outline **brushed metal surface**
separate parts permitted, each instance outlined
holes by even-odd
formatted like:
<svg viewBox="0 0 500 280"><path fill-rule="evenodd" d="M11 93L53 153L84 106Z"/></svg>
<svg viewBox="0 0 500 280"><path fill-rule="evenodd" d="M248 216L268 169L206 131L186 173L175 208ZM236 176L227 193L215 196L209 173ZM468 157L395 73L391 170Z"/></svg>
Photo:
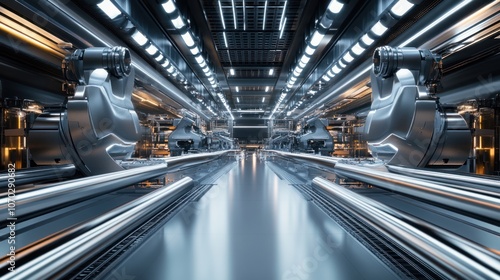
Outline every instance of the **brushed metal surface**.
<svg viewBox="0 0 500 280"><path fill-rule="evenodd" d="M391 271L312 203L308 201L287 181L279 179L256 154L251 154L228 173L222 176L210 190L198 202L194 202L182 210L157 232L110 272L104 279L197 279L240 280L257 279L397 279L396 275Z"/></svg>

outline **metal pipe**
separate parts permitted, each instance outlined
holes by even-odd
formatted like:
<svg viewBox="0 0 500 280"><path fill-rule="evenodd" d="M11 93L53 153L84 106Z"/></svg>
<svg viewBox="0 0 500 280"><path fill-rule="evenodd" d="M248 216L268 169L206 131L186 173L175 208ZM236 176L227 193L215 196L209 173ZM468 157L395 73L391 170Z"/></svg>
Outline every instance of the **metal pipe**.
<svg viewBox="0 0 500 280"><path fill-rule="evenodd" d="M442 185L424 180L392 173L380 171L369 168L358 166L337 163L334 170L339 175L354 179L374 185L378 187L429 201L440 204L453 209L458 212L490 222L494 220L495 224L500 222L500 199L482 194Z"/></svg>
<svg viewBox="0 0 500 280"><path fill-rule="evenodd" d="M332 157L328 156L314 155L302 153L295 153L287 152L276 150L268 150L268 152L274 153L282 157L287 158L292 158L295 160L309 164L314 164L315 167L325 167L331 169L337 164L338 160L337 158Z"/></svg>
<svg viewBox="0 0 500 280"><path fill-rule="evenodd" d="M136 168L100 175L77 179L65 182L57 183L30 191L15 195L15 210L14 215L18 220L30 218L44 214L58 208L117 190L145 180L163 175L167 172L167 164L158 164L156 165ZM0 214L2 225L5 225L9 216L8 205L9 197L0 198Z"/></svg>
<svg viewBox="0 0 500 280"><path fill-rule="evenodd" d="M500 271L500 258L482 246L443 229L430 224L424 221L391 208L383 204L348 190L341 186L317 176L313 181L313 185L332 197L350 210L352 214L367 224L375 228L387 238L394 241L405 249L409 251L448 278L453 279L499 279Z"/></svg>
<svg viewBox="0 0 500 280"><path fill-rule="evenodd" d="M26 257L37 252L37 249L51 248L51 250L40 254L17 268L15 273L9 273L1 277L0 280L7 279L65 279L72 270L90 260L100 253L100 251L121 239L133 229L144 223L159 212L168 204L190 189L188 187L193 185L193 180L188 177L184 178L166 187L159 189L116 209L112 210L96 219L52 235L43 240L30 245L32 247L24 249L15 257ZM4 257L1 265L8 264Z"/></svg>
<svg viewBox="0 0 500 280"><path fill-rule="evenodd" d="M61 208L67 205L81 201L107 193L141 182L148 179L161 176L168 172L173 172L180 168L206 163L207 161L216 159L226 153L232 151L222 151L220 152L197 154L159 160L154 162L156 165L144 166L111 173L94 176L53 184L15 195L16 206L15 215L18 219L27 219L47 213L55 209ZM8 224L7 219L9 217L8 204L9 196L0 199L0 216L2 220L0 223L3 226Z"/></svg>
<svg viewBox="0 0 500 280"><path fill-rule="evenodd" d="M424 179L432 179L432 181L437 181L441 182L470 187L468 190L475 191L481 191L477 190L478 186L482 186L494 188L497 192L490 192L493 193L497 196L499 196L498 191L500 190L500 182L496 179L490 179L481 176L477 176L454 174L432 171L419 169L407 168L404 167L387 165L388 170L395 173L408 175Z"/></svg>
<svg viewBox="0 0 500 280"><path fill-rule="evenodd" d="M172 157L161 159L160 161L167 163L169 168L169 172L175 171L177 168L181 168L189 167L214 160L228 153L235 152L239 150L224 150L226 151L221 151L206 153L195 154L179 156Z"/></svg>
<svg viewBox="0 0 500 280"><path fill-rule="evenodd" d="M23 169L19 169L15 171L15 182L17 186L24 184L28 184L34 182L45 180L61 179L73 176L75 174L76 170L73 164L66 164L68 165L52 166L46 166L38 167ZM0 175L0 188L5 188L8 184L8 173L3 171Z"/></svg>

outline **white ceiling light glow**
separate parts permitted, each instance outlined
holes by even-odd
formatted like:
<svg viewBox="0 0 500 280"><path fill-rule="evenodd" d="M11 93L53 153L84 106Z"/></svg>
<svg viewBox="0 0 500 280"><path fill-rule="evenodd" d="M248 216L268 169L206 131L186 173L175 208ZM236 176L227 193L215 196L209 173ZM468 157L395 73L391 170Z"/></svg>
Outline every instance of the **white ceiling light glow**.
<svg viewBox="0 0 500 280"><path fill-rule="evenodd" d="M375 41L367 34L365 34L361 39L363 42L364 43L369 46L370 45Z"/></svg>
<svg viewBox="0 0 500 280"><path fill-rule="evenodd" d="M157 47L151 44L146 50L148 54L153 55L157 53L158 51Z"/></svg>
<svg viewBox="0 0 500 280"><path fill-rule="evenodd" d="M166 12L170 14L174 12L176 9L176 8L172 0L167 1L166 3L162 4L162 6L165 11Z"/></svg>
<svg viewBox="0 0 500 280"><path fill-rule="evenodd" d="M351 49L354 54L359 55L365 51L365 48L361 47L362 46L358 43L357 43L351 48L353 49Z"/></svg>
<svg viewBox="0 0 500 280"><path fill-rule="evenodd" d="M195 45L194 39L193 38L189 31L183 34L181 34L182 39L183 39L187 46L191 48L192 47Z"/></svg>
<svg viewBox="0 0 500 280"><path fill-rule="evenodd" d="M414 5L414 4L406 0L399 0L391 9L390 11L395 15L399 17L400 17L407 13Z"/></svg>
<svg viewBox="0 0 500 280"><path fill-rule="evenodd" d="M180 29L184 27L185 25L184 21L180 15L174 19L171 20L171 21L176 29Z"/></svg>
<svg viewBox="0 0 500 280"><path fill-rule="evenodd" d="M262 30L265 30L266 17L267 9L268 2L267 0L265 1L264 14L263 21Z"/></svg>
<svg viewBox="0 0 500 280"><path fill-rule="evenodd" d="M100 3L96 5L111 19L113 19L115 18L121 14L121 11L109 0L105 0Z"/></svg>
<svg viewBox="0 0 500 280"><path fill-rule="evenodd" d="M148 39L144 34L137 30L131 36L134 41L141 46L143 46L147 43Z"/></svg>
<svg viewBox="0 0 500 280"><path fill-rule="evenodd" d="M382 21L378 21L371 29L372 32L378 36L380 36L384 34L384 33L389 29L380 22Z"/></svg>
<svg viewBox="0 0 500 280"><path fill-rule="evenodd" d="M318 46L325 35L320 33L317 29L313 34L312 39L311 37L310 43L313 47L317 47Z"/></svg>
<svg viewBox="0 0 500 280"><path fill-rule="evenodd" d="M340 12L344 5L341 3L335 0L332 0L329 5L328 8L329 11L336 14Z"/></svg>

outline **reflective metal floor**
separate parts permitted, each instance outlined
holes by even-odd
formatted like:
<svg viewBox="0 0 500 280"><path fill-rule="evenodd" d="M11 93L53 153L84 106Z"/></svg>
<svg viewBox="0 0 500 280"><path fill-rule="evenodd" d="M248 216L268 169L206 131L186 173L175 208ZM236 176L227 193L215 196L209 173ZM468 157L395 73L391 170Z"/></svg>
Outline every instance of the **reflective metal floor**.
<svg viewBox="0 0 500 280"><path fill-rule="evenodd" d="M307 200L286 181L281 179L268 168L264 162L259 160L255 154L251 154L228 173L222 176L211 189L198 202L194 202L185 208L109 273L105 279L197 279L236 279L240 280L257 279L397 279L396 275L313 204Z"/></svg>

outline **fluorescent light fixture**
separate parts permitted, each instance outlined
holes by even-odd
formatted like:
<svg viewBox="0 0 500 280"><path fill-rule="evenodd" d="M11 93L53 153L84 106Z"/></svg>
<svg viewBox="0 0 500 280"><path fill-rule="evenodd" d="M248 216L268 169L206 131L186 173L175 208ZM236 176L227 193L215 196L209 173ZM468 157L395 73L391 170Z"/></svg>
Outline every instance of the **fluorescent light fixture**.
<svg viewBox="0 0 500 280"><path fill-rule="evenodd" d="M265 97L262 98L262 103L266 102L265 101Z"/></svg>
<svg viewBox="0 0 500 280"><path fill-rule="evenodd" d="M286 0L284 5L283 8L282 14L280 20L279 30L281 31L283 27L284 17L286 9L287 4L287 0Z"/></svg>
<svg viewBox="0 0 500 280"><path fill-rule="evenodd" d="M282 28L280 32L279 40L280 39L281 39L286 25L287 19L286 17L284 20L284 22Z"/></svg>
<svg viewBox="0 0 500 280"><path fill-rule="evenodd" d="M192 48L190 48L191 53L196 56L196 55L200 53L200 49L196 46Z"/></svg>
<svg viewBox="0 0 500 280"><path fill-rule="evenodd" d="M198 64L201 64L204 60L204 58L200 55L196 56L195 55L195 59Z"/></svg>
<svg viewBox="0 0 500 280"><path fill-rule="evenodd" d="M303 61L299 61L299 66L302 68L306 68L304 67L308 64L301 62Z"/></svg>
<svg viewBox="0 0 500 280"><path fill-rule="evenodd" d="M162 65L163 67L167 67L170 63L170 62L168 59L166 60L165 61Z"/></svg>
<svg viewBox="0 0 500 280"><path fill-rule="evenodd" d="M182 38L186 44L189 48L193 47L195 44L194 40L190 32L188 30L186 33L182 34L181 35Z"/></svg>
<svg viewBox="0 0 500 280"><path fill-rule="evenodd" d="M315 50L314 48L311 48L308 44L305 50L305 53L311 56L314 54Z"/></svg>
<svg viewBox="0 0 500 280"><path fill-rule="evenodd" d="M236 92L239 92L239 88L240 87L236 86Z"/></svg>
<svg viewBox="0 0 500 280"><path fill-rule="evenodd" d="M96 5L111 19L113 19L115 18L121 14L121 11L109 0L105 0L100 3Z"/></svg>
<svg viewBox="0 0 500 280"><path fill-rule="evenodd" d="M330 78L326 75L325 75L321 78L326 82L330 81Z"/></svg>
<svg viewBox="0 0 500 280"><path fill-rule="evenodd" d="M233 17L234 21L234 29L237 29L237 22L235 10L234 0L231 0L232 4Z"/></svg>
<svg viewBox="0 0 500 280"><path fill-rule="evenodd" d="M329 11L336 14L340 12L344 5L336 0L332 0L329 5L328 8Z"/></svg>
<svg viewBox="0 0 500 280"><path fill-rule="evenodd" d="M160 53L155 59L155 60L159 62L160 61L165 57Z"/></svg>
<svg viewBox="0 0 500 280"><path fill-rule="evenodd" d="M320 33L317 29L313 34L311 39L310 43L313 47L317 47L318 46L325 35Z"/></svg>
<svg viewBox="0 0 500 280"><path fill-rule="evenodd" d="M292 76L290 79L291 82L295 83L297 79L296 77Z"/></svg>
<svg viewBox="0 0 500 280"><path fill-rule="evenodd" d="M244 27L244 31L246 31L246 11L245 0L243 0L243 15Z"/></svg>
<svg viewBox="0 0 500 280"><path fill-rule="evenodd" d="M341 72L342 69L340 68L336 65L335 64L332 68L333 73L337 74Z"/></svg>
<svg viewBox="0 0 500 280"><path fill-rule="evenodd" d="M171 20L172 23L176 29L180 29L184 27L185 25L184 21L181 16L180 14L179 16L174 19Z"/></svg>
<svg viewBox="0 0 500 280"><path fill-rule="evenodd" d="M169 14L174 12L176 9L176 8L172 0L168 0L166 3L162 4L162 6L165 11L165 12L169 13Z"/></svg>
<svg viewBox="0 0 500 280"><path fill-rule="evenodd" d="M361 46L358 41L358 43L355 44L351 49L354 54L359 55L365 51L365 48L361 47Z"/></svg>
<svg viewBox="0 0 500 280"><path fill-rule="evenodd" d="M269 90L269 86L266 86L265 88L265 92L268 92Z"/></svg>
<svg viewBox="0 0 500 280"><path fill-rule="evenodd" d="M390 11L395 15L399 17L400 17L407 13L414 5L414 4L406 0L399 0L391 9Z"/></svg>
<svg viewBox="0 0 500 280"><path fill-rule="evenodd" d="M217 84L215 83L213 84L212 85L213 88L217 88Z"/></svg>
<svg viewBox="0 0 500 280"><path fill-rule="evenodd" d="M371 31L378 36L380 36L386 32L388 28L383 25L380 20L371 28Z"/></svg>
<svg viewBox="0 0 500 280"><path fill-rule="evenodd" d="M327 71L327 75L331 78L332 78L336 75L332 72L331 73L331 69Z"/></svg>
<svg viewBox="0 0 500 280"><path fill-rule="evenodd" d="M310 58L311 57L309 57L304 54L301 58L300 61L306 64L309 62Z"/></svg>
<svg viewBox="0 0 500 280"><path fill-rule="evenodd" d="M199 62L199 66L202 68L206 67L207 65L204 59L200 64Z"/></svg>
<svg viewBox="0 0 500 280"><path fill-rule="evenodd" d="M204 68L202 68L203 72L204 72L208 75L206 76L210 76L210 70L208 66Z"/></svg>
<svg viewBox="0 0 500 280"><path fill-rule="evenodd" d="M266 16L267 11L267 7L268 1L266 0L265 3L264 12L263 23L262 30L265 30Z"/></svg>
<svg viewBox="0 0 500 280"><path fill-rule="evenodd" d="M237 99L237 103L241 102L240 101L238 96L236 99Z"/></svg>
<svg viewBox="0 0 500 280"><path fill-rule="evenodd" d="M369 46L370 45L375 41L367 34L366 34L364 35L363 35L361 39L365 44Z"/></svg>
<svg viewBox="0 0 500 280"><path fill-rule="evenodd" d="M405 47L414 40L418 38L423 34L431 29L456 12L461 9L468 4L472 2L472 0L465 0L459 4L449 11L447 12L436 20L431 23L414 35L398 46L401 47Z"/></svg>
<svg viewBox="0 0 500 280"><path fill-rule="evenodd" d="M274 74L274 70L272 67L269 71L269 76L272 76Z"/></svg>
<svg viewBox="0 0 500 280"><path fill-rule="evenodd" d="M173 74L175 70L175 67L173 65L169 65L171 66L167 68L167 72L170 72L168 73Z"/></svg>
<svg viewBox="0 0 500 280"><path fill-rule="evenodd" d="M228 48L228 46L226 34L227 33L223 32L223 36L225 44L225 47Z"/></svg>
<svg viewBox="0 0 500 280"><path fill-rule="evenodd" d="M340 59L338 62L338 64L341 68L345 68L346 66L345 62L344 64Z"/></svg>
<svg viewBox="0 0 500 280"><path fill-rule="evenodd" d="M147 48L146 47L146 51L151 55L157 54L155 53L158 51L157 47L152 44Z"/></svg>
<svg viewBox="0 0 500 280"><path fill-rule="evenodd" d="M224 31L226 29L225 22L224 18L221 4L220 0L218 2L220 15Z"/></svg>
<svg viewBox="0 0 500 280"><path fill-rule="evenodd" d="M354 60L354 59L350 53L349 50L343 57L344 60L348 63L349 63Z"/></svg>
<svg viewBox="0 0 500 280"><path fill-rule="evenodd" d="M143 46L147 43L148 39L144 34L137 30L131 36L134 41L141 46Z"/></svg>

